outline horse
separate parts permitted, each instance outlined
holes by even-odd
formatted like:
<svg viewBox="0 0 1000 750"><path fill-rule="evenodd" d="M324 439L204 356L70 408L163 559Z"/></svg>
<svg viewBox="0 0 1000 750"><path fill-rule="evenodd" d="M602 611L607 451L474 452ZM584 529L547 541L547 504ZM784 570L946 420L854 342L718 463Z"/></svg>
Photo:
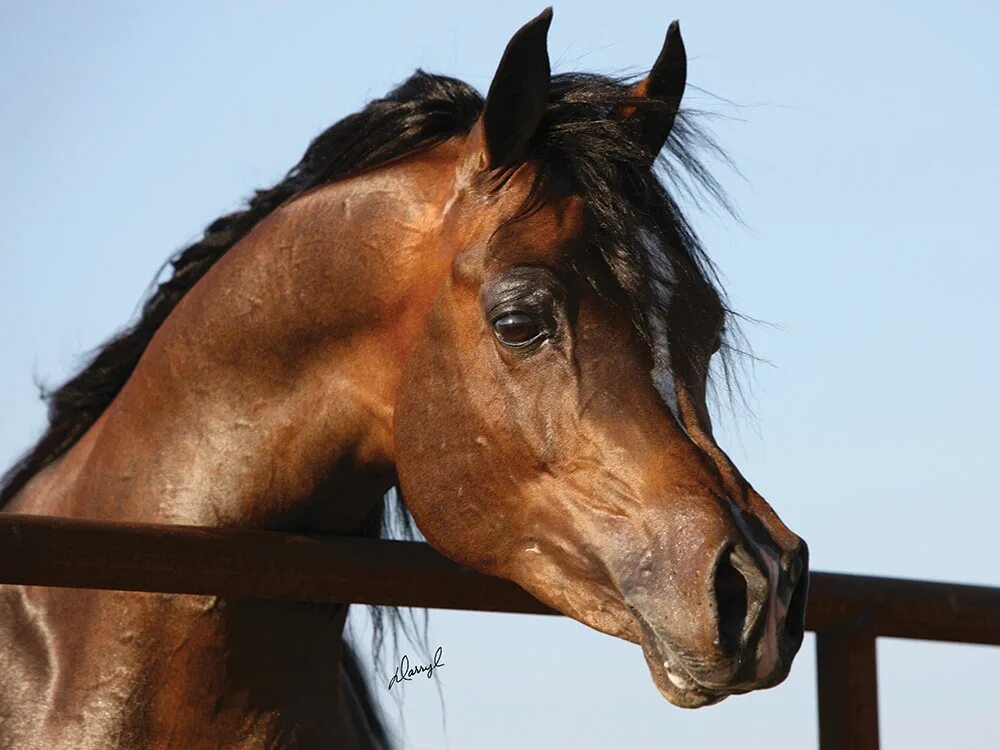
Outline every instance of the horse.
<svg viewBox="0 0 1000 750"><path fill-rule="evenodd" d="M663 149L698 176L696 124L679 105L686 85L686 53L675 21L649 74L638 81L591 74L551 74L546 44L551 8L521 27L510 39L485 98L462 81L418 71L401 85L320 134L278 185L255 193L245 209L213 221L199 241L172 257L172 275L153 289L136 320L102 347L87 366L49 396L49 429L4 478L0 501L9 513L378 536L393 487L429 544L456 562L514 582L549 606L598 631L639 644L656 688L676 706L695 708L783 681L803 638L808 549L749 484L714 439L707 404L710 362L731 351L734 319L712 265L662 178ZM360 665L341 637L348 607L9 585L0 591L0 745L4 748L378 748L391 746Z"/></svg>

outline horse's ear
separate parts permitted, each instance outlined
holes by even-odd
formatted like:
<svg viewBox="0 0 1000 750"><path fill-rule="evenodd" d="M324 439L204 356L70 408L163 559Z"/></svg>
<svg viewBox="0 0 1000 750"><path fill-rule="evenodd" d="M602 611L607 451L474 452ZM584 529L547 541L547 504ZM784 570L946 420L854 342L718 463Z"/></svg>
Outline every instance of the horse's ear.
<svg viewBox="0 0 1000 750"><path fill-rule="evenodd" d="M675 19L669 26L663 46L648 76L634 86L630 94L635 98L653 100L655 106L623 108L623 116L636 118L639 141L654 159L666 142L674 123L685 88L687 63L686 54L678 23Z"/></svg>
<svg viewBox="0 0 1000 750"><path fill-rule="evenodd" d="M547 34L552 17L552 9L548 8L517 31L508 43L490 86L482 117L482 122L487 162L490 168L510 167L521 159L546 110L550 87L550 65L547 50Z"/></svg>

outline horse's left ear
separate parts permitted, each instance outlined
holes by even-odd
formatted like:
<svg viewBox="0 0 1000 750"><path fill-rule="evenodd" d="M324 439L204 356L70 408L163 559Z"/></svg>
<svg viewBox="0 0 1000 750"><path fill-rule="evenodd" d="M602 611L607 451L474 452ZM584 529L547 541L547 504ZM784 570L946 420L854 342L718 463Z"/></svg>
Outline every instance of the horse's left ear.
<svg viewBox="0 0 1000 750"><path fill-rule="evenodd" d="M637 118L638 135L640 142L654 159L666 142L674 123L685 88L687 67L686 54L678 23L675 19L669 26L663 46L648 76L634 86L630 94L635 98L652 100L655 106L623 107L622 116Z"/></svg>
<svg viewBox="0 0 1000 750"><path fill-rule="evenodd" d="M489 89L482 117L482 123L487 164L492 169L512 166L521 159L546 110L549 95L551 74L547 46L547 33L552 17L552 9L548 8L517 31L508 43Z"/></svg>

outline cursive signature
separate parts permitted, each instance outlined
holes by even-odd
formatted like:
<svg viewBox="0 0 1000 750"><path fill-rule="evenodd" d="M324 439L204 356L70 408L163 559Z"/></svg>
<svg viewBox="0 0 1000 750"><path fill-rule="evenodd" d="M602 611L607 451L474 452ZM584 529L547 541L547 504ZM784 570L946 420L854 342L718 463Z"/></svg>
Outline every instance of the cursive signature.
<svg viewBox="0 0 1000 750"><path fill-rule="evenodd" d="M388 685L389 691L396 684L406 681L411 681L417 674L426 673L427 678L431 678L436 668L444 666L444 664L441 660L443 650L440 646L435 650L432 662L426 665L419 665L411 667L407 655L403 655L401 661Z"/></svg>

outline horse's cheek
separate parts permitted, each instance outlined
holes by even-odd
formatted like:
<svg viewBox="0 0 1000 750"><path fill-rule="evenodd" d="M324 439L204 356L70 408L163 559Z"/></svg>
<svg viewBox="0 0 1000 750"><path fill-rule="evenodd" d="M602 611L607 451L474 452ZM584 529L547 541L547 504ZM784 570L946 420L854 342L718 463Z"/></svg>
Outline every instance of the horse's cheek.
<svg viewBox="0 0 1000 750"><path fill-rule="evenodd" d="M394 433L397 472L405 501L423 535L441 552L455 560L491 573L505 554L499 543L505 523L504 501L510 497L509 449L498 416L496 363L490 359L492 341L482 339L481 325L459 300L445 298L436 304L406 366L396 404Z"/></svg>

